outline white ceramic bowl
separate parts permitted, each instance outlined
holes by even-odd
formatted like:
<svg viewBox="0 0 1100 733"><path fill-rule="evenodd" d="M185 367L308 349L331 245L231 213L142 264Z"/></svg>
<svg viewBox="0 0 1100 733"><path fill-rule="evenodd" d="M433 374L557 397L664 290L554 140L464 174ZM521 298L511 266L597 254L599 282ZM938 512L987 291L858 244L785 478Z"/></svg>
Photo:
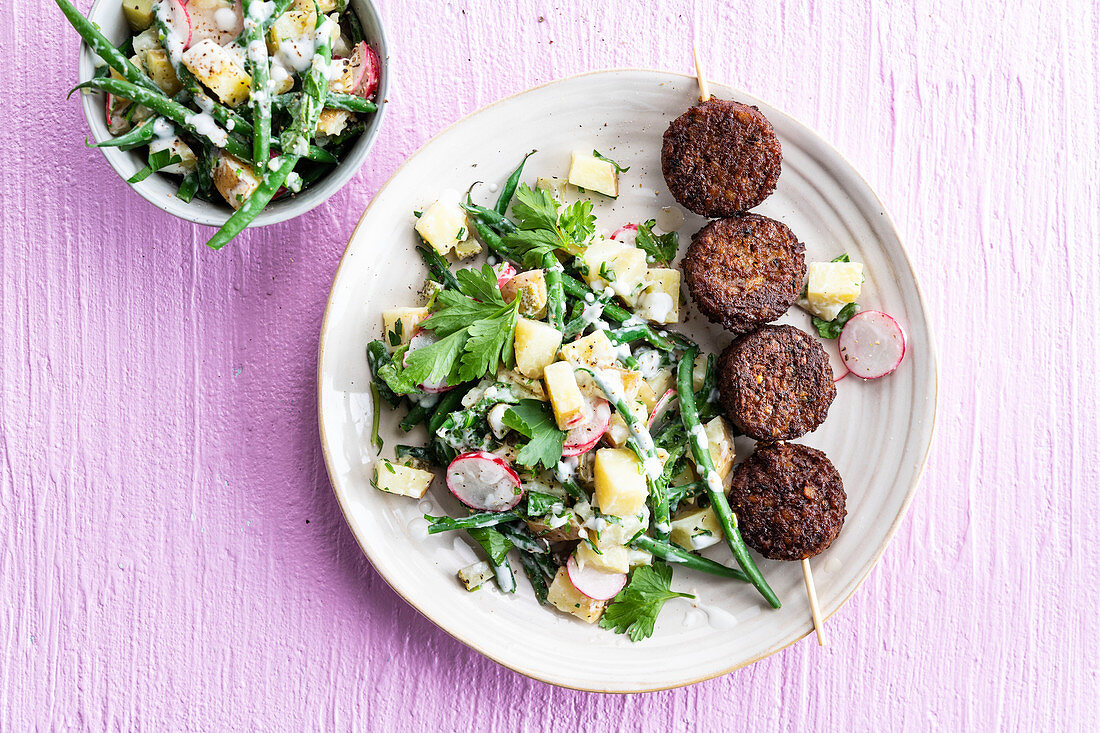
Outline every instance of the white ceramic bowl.
<svg viewBox="0 0 1100 733"><path fill-rule="evenodd" d="M300 194L271 202L249 226L263 226L284 221L308 212L332 196L354 176L365 161L379 131L386 112L386 105L381 103L377 112L367 120L364 133L334 171ZM154 175L136 184L129 184L133 190L155 206L186 221L209 226L221 226L234 211L227 204L206 202L196 197L188 204L176 197L177 181L161 175ZM376 100L386 100L390 78L387 42L378 12L371 0L350 0L350 7L359 17L367 43L377 52L380 60L380 78ZM87 15L116 46L131 34L122 11L120 0L96 0ZM102 142L113 137L107 130L104 94L80 94L84 113L95 141ZM108 147L100 149L113 169L126 181L147 164L140 152ZM78 77L80 84L92 78L95 68L95 54L82 42L78 68ZM73 144L78 144L75 134Z"/></svg>

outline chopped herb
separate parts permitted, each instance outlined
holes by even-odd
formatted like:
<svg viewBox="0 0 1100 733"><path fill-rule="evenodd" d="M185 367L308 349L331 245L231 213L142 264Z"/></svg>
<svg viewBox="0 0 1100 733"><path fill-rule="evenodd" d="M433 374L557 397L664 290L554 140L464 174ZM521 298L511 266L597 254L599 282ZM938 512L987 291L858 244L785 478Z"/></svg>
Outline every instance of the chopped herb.
<svg viewBox="0 0 1100 733"><path fill-rule="evenodd" d="M633 570L628 585L617 594L600 619L599 625L603 628L611 629L618 633L628 633L631 641L636 642L652 636L657 616L665 602L675 597L694 598L693 595L670 591L672 568L666 564L659 563L652 566L639 566Z"/></svg>
<svg viewBox="0 0 1100 733"><path fill-rule="evenodd" d="M379 434L380 422L380 411L381 403L379 387L377 383L372 381L370 388L372 405L372 422L371 443L380 454L383 447L383 441Z"/></svg>
<svg viewBox="0 0 1100 733"><path fill-rule="evenodd" d="M601 277L609 282L614 282L617 277L613 268L609 266L609 262L605 262L601 263L599 273L600 277Z"/></svg>
<svg viewBox="0 0 1100 733"><path fill-rule="evenodd" d="M130 184L137 183L145 180L155 172L174 164L178 164L182 162L182 158L168 149L163 149L150 154L148 158L148 164L126 181Z"/></svg>
<svg viewBox="0 0 1100 733"><path fill-rule="evenodd" d="M832 262L851 262L850 256L846 252L830 261Z"/></svg>
<svg viewBox="0 0 1100 733"><path fill-rule="evenodd" d="M535 491L528 491L527 496L527 514L531 517L541 517L552 512L555 505L562 505L562 499L553 495Z"/></svg>
<svg viewBox="0 0 1100 733"><path fill-rule="evenodd" d="M494 565L500 565L505 562L505 556L514 546L512 542L496 530L490 527L481 527L467 529L468 534L481 545L492 561Z"/></svg>
<svg viewBox="0 0 1100 733"><path fill-rule="evenodd" d="M423 212L418 210L414 210L413 213L414 217L419 218L422 216Z"/></svg>
<svg viewBox="0 0 1100 733"><path fill-rule="evenodd" d="M837 339L842 331L844 326L856 313L858 309L858 305L853 302L844 306L833 321L827 321L816 316L812 316L812 322L820 337L827 339Z"/></svg>
<svg viewBox="0 0 1100 733"><path fill-rule="evenodd" d="M563 446L566 433L559 429L546 403L531 399L524 399L504 412L503 423L530 440L523 446L516 458L519 464L528 467L534 467L540 464L546 468L554 468L561 459Z"/></svg>
<svg viewBox="0 0 1100 733"><path fill-rule="evenodd" d="M598 150L593 150L592 155L598 159L610 163L618 173L623 173L629 171L630 167L623 167L615 161L603 155Z"/></svg>
<svg viewBox="0 0 1100 733"><path fill-rule="evenodd" d="M663 264L670 264L675 257L679 248L677 232L670 232L660 235L655 235L652 230L657 222L652 219L638 225L635 244L656 262Z"/></svg>

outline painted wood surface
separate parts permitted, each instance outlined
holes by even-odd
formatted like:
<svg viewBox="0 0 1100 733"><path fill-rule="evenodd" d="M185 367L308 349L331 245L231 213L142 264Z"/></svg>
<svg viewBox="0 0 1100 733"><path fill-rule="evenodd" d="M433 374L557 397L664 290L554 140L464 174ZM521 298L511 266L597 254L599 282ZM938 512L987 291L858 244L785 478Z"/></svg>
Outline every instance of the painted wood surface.
<svg viewBox="0 0 1100 733"><path fill-rule="evenodd" d="M344 193L297 221L249 233L218 254L201 246L209 232L174 220L131 193L98 153L81 145L87 129L76 101L63 99L75 76L76 37L50 2L0 3L0 42L9 64L0 95L0 366L2 373L0 476L0 729L343 730L676 730L694 727L811 730L1088 728L1100 712L1097 619L1099 442L1095 308L1098 274L1100 15L1092 2L967 3L783 0L776 2L381 2L394 52L390 117L370 161ZM810 639L740 672L682 690L618 697L570 692L518 677L452 640L395 596L360 554L331 494L318 443L314 397L317 335L329 281L359 212L404 159L440 128L485 104L547 80L599 68L641 66L688 71L695 28L712 76L770 101L816 128L861 170L891 211L917 265L938 333L942 374L939 427L923 485L897 538L867 582L830 623L831 646L821 649Z"/></svg>

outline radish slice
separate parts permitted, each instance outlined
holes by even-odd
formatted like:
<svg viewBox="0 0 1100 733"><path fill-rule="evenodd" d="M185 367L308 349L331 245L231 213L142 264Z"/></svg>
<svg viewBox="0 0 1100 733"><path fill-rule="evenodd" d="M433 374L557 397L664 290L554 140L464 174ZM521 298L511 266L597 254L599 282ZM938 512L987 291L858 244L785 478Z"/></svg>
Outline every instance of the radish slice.
<svg viewBox="0 0 1100 733"><path fill-rule="evenodd" d="M409 348L405 355L403 363L407 367L407 362L408 354L415 350L435 343L436 337L432 332L419 330L419 327L417 333L410 339ZM430 394L446 392L454 388L454 385L447 385L445 380L438 382L423 382L417 386L424 392Z"/></svg>
<svg viewBox="0 0 1100 733"><path fill-rule="evenodd" d="M218 0L189 0L185 3L181 3L177 0L171 0L171 5L187 5L186 11L190 19L191 34L187 45L209 39L213 40L220 45L224 45L234 40L243 31L243 17L242 4L238 2L227 4Z"/></svg>
<svg viewBox="0 0 1100 733"><path fill-rule="evenodd" d="M498 288L502 288L506 283L518 274L515 268L508 262L498 263L494 268L498 278L497 282Z"/></svg>
<svg viewBox="0 0 1100 733"><path fill-rule="evenodd" d="M375 51L364 42L359 42L355 47L349 59L349 73L351 93L369 99L377 89L379 82L380 61Z"/></svg>
<svg viewBox="0 0 1100 733"><path fill-rule="evenodd" d="M608 572L588 565L582 568L577 564L575 556L571 555L568 560L566 566L569 578L574 587L582 594L595 600L607 600L613 598L625 585L627 581L627 575L623 573Z"/></svg>
<svg viewBox="0 0 1100 733"><path fill-rule="evenodd" d="M447 487L455 497L468 507L481 511L505 511L519 503L524 494L520 478L502 457L483 451L475 451L459 455L449 464L446 474Z"/></svg>
<svg viewBox="0 0 1100 733"><path fill-rule="evenodd" d="M655 405L653 410L647 421L647 429L651 429L668 410L674 401L678 398L678 392L674 389L668 389Z"/></svg>
<svg viewBox="0 0 1100 733"><path fill-rule="evenodd" d="M613 233L610 238L617 241L619 237L627 232L637 232L638 228L636 224L629 223L622 226Z"/></svg>
<svg viewBox="0 0 1100 733"><path fill-rule="evenodd" d="M345 88L353 93L358 89L363 86L366 80L367 68L367 51L368 47L364 40L354 45L347 61L347 65L344 80Z"/></svg>
<svg viewBox="0 0 1100 733"><path fill-rule="evenodd" d="M591 410L591 417L570 430L563 445L562 455L567 457L578 456L591 450L600 440L609 427L611 415L611 411L608 401L601 399L597 399Z"/></svg>
<svg viewBox="0 0 1100 733"><path fill-rule="evenodd" d="M167 0L168 12L164 20L167 27L172 37L168 42L170 46L173 39L178 43L182 43L181 50L190 47L193 35L191 17L185 2L178 0Z"/></svg>
<svg viewBox="0 0 1100 733"><path fill-rule="evenodd" d="M841 356L850 372L861 379L876 379L892 373L902 361L906 350L904 333L895 319L883 312L869 310L858 313L845 324L838 341Z"/></svg>

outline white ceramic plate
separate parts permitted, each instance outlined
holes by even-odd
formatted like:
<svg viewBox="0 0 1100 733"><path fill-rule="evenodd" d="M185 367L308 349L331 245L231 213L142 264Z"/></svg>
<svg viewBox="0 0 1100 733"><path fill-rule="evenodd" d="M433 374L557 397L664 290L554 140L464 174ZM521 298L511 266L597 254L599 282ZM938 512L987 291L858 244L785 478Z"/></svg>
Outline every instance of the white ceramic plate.
<svg viewBox="0 0 1100 733"><path fill-rule="evenodd" d="M622 196L597 203L598 224L610 231L624 223L654 217L662 206L676 206L660 174L661 137L669 122L693 103L697 95L694 78L667 72L628 70L591 73L542 86L489 106L445 130L414 155L375 197L355 229L334 280L322 329L319 360L319 429L333 487L355 536L378 571L402 597L454 637L511 669L553 684L594 691L634 692L679 686L719 675L781 650L812 630L799 564L761 560L761 568L784 603L782 610L770 610L751 586L678 570L673 588L697 594L697 606L681 599L665 605L652 638L639 643L538 605L518 565L519 592L506 596L491 588L469 594L456 579L455 571L475 560L475 553L459 533L427 536L423 512L459 514L459 507L438 482L422 502L381 493L369 485L374 454L369 441L372 415L364 344L381 336L381 311L394 305L415 305L426 272L415 251L414 215L446 189L464 190L472 181L502 182L526 152L538 148L527 164L525 181L539 175L566 176L571 149L596 149L631 168L621 179ZM807 260L828 260L844 251L865 264L867 277L860 305L894 314L909 335L909 353L896 373L879 381L841 380L826 424L800 441L826 451L841 473L848 495L848 518L839 539L813 563L822 611L833 614L869 573L894 534L917 485L932 437L937 386L934 344L914 272L892 224L875 194L845 160L816 134L783 113L736 90L714 84L713 94L757 105L771 121L783 145L783 169L776 192L757 211L783 221L807 244ZM730 339L691 309L684 329L711 350L720 351ZM400 435L393 412L382 416L387 457L396 443L421 440ZM680 232L682 249L703 220L690 214ZM783 320L809 330L809 318L794 308ZM738 439L738 460L750 454L753 441ZM706 553L731 563L727 549L718 545ZM481 200L495 197L482 187Z"/></svg>

